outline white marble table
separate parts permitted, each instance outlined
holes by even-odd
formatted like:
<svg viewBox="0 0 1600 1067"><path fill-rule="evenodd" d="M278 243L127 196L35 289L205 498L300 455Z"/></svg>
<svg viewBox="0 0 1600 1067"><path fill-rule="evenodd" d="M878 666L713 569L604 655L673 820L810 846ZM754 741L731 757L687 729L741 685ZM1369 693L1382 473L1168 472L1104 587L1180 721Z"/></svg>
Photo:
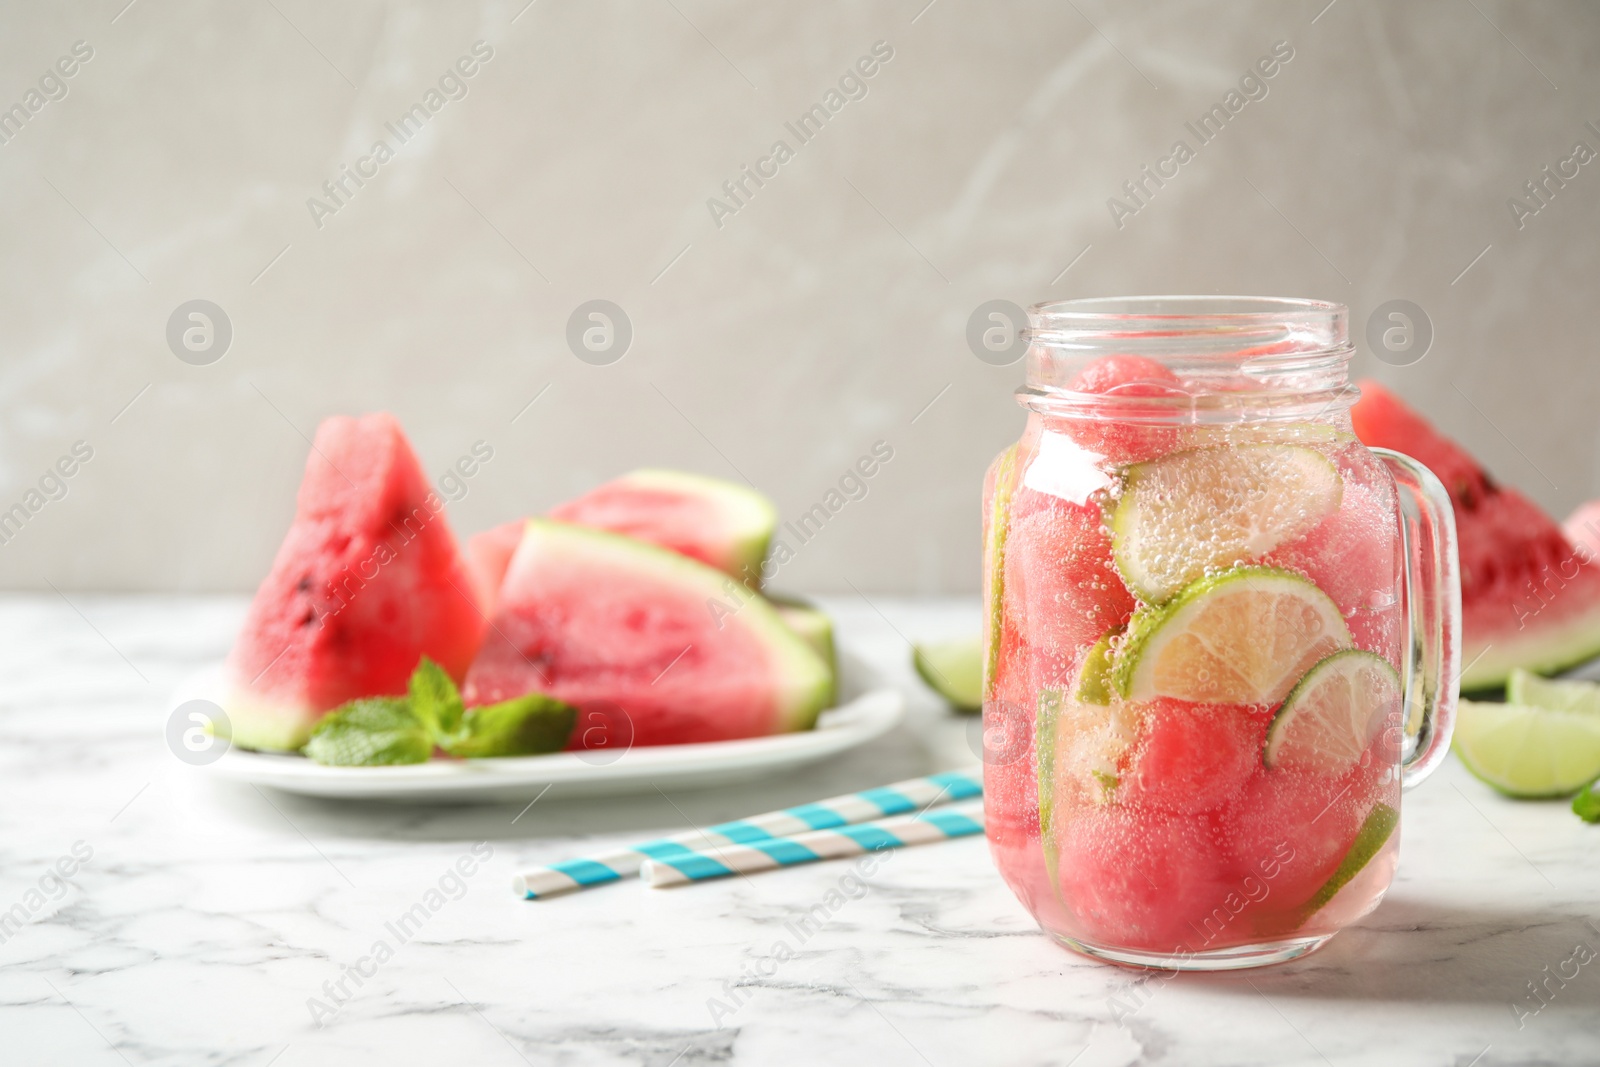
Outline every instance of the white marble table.
<svg viewBox="0 0 1600 1067"><path fill-rule="evenodd" d="M419 1063L695 1066L699 1064L1182 1064L1578 1065L1600 1063L1600 962L1584 967L1520 1025L1514 1008L1581 943L1600 950L1600 828L1582 825L1559 805L1516 804L1494 797L1452 762L1408 799L1399 881L1376 914L1307 960L1247 975L1154 979L1080 959L1046 940L998 880L981 839L914 848L892 859L802 943L790 925L837 887L846 865L825 864L664 892L629 883L539 904L514 899L506 885L513 867L955 765L968 759L967 728L917 690L908 726L830 766L748 787L604 801L564 801L553 792L516 821L519 805L469 809L335 806L224 784L169 754L163 738L167 693L184 674L224 653L242 606L237 600L72 597L0 599L0 910L21 906L27 923L0 943L0 1062L7 1064L276 1064ZM914 688L901 635L934 635L977 623L972 602L834 600L844 637ZM387 929L478 843L493 853L404 944ZM394 948L319 1026L309 1008L381 939ZM789 941L794 957L774 965L776 942Z"/></svg>

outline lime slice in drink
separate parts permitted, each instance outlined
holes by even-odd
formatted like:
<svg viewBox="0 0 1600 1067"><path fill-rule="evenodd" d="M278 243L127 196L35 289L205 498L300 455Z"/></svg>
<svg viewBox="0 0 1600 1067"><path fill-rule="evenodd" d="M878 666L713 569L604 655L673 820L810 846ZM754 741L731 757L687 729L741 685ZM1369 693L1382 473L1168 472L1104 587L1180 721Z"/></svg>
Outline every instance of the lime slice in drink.
<svg viewBox="0 0 1600 1067"><path fill-rule="evenodd" d="M1600 714L1600 685L1592 681L1548 679L1517 667L1511 672L1507 685L1507 702L1554 710Z"/></svg>
<svg viewBox="0 0 1600 1067"><path fill-rule="evenodd" d="M1465 766L1476 776L1505 795L1522 798L1544 798L1569 796L1600 776L1600 716L1588 711L1571 711L1511 703L1502 704L1460 700L1452 747Z"/></svg>
<svg viewBox="0 0 1600 1067"><path fill-rule="evenodd" d="M1341 863L1331 876L1301 908L1302 922L1324 906L1369 863L1389 839L1399 821L1398 810L1379 802L1370 811Z"/></svg>
<svg viewBox="0 0 1600 1067"><path fill-rule="evenodd" d="M998 677L1000 653L1004 631L1004 576L1005 544L1009 530L1011 499L1018 479L1017 464L1019 444L1012 444L994 462L994 479L984 547L984 565L987 578L989 607L981 697Z"/></svg>
<svg viewBox="0 0 1600 1067"><path fill-rule="evenodd" d="M1061 710L1062 695L1060 691L1046 688L1039 693L1035 730L1035 749L1039 824L1044 863L1052 888L1059 892L1057 878L1058 852L1054 834L1053 816L1056 766L1055 748L1058 718Z"/></svg>
<svg viewBox="0 0 1600 1067"><path fill-rule="evenodd" d="M1034 745L1038 768L1038 789L1042 830L1048 832L1051 806L1062 796L1062 791L1102 804L1112 802L1119 784L1119 766L1138 738L1144 712L1141 707L1125 703L1089 704L1077 700L1066 690L1048 688L1041 690L1038 701Z"/></svg>
<svg viewBox="0 0 1600 1067"><path fill-rule="evenodd" d="M1060 899L1060 887L1058 879L1059 851L1055 811L1064 789L1069 797L1090 797L1098 805L1112 802L1118 783L1115 771L1119 757L1130 745L1131 728L1125 706L1078 704L1061 689L1045 688L1039 694L1034 738L1039 825L1044 864L1052 889Z"/></svg>
<svg viewBox="0 0 1600 1067"><path fill-rule="evenodd" d="M1237 564L1259 559L1280 545L1305 534L1340 507L1343 485L1337 466L1314 449L1287 444L1261 444L1180 452L1130 468L1112 522L1115 562L1133 592L1146 603L1161 604L1204 575Z"/></svg>
<svg viewBox="0 0 1600 1067"><path fill-rule="evenodd" d="M1113 671L1117 691L1130 700L1147 701L1163 696L1199 702L1269 705L1277 704L1313 665L1354 642L1337 606L1327 594L1299 574L1268 567L1241 567L1194 582L1164 606L1140 609L1133 617Z"/></svg>
<svg viewBox="0 0 1600 1067"><path fill-rule="evenodd" d="M1087 653L1079 674L1076 698L1081 704L1106 705L1111 703L1113 686L1112 675L1114 648L1112 642L1124 632L1124 628L1119 626L1101 637Z"/></svg>
<svg viewBox="0 0 1600 1067"><path fill-rule="evenodd" d="M916 670L923 680L942 697L960 711L973 712L981 710L983 701L983 661L980 639L973 637L944 642L913 645L913 662Z"/></svg>
<svg viewBox="0 0 1600 1067"><path fill-rule="evenodd" d="M1346 649L1327 657L1311 668L1292 690L1272 721L1265 744L1264 763L1269 768L1281 766L1301 768L1332 776L1342 774L1357 763L1390 714L1398 714L1402 700L1401 681L1396 669L1379 655L1356 649Z"/></svg>

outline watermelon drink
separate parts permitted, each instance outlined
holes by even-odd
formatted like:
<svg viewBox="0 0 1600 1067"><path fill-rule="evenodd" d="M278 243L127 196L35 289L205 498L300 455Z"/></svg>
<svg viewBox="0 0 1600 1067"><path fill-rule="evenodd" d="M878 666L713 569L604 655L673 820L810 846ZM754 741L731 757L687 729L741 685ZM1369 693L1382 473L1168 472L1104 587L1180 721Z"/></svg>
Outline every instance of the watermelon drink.
<svg viewBox="0 0 1600 1067"><path fill-rule="evenodd" d="M1024 436L992 464L984 486L986 816L992 852L1001 874L1046 931L1073 949L1118 963L1177 969L1226 969L1278 962L1308 952L1379 904L1398 862L1400 789L1429 772L1447 748L1459 638L1459 592L1448 497L1426 471L1402 456L1373 454L1350 431L1345 308L1317 302L1226 298L1146 298L1049 304L1032 309Z"/></svg>

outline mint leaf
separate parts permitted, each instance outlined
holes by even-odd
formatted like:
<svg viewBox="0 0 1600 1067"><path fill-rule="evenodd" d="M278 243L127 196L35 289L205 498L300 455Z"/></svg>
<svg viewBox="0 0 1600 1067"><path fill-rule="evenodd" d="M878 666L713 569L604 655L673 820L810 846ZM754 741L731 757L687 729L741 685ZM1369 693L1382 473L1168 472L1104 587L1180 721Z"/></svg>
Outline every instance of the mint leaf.
<svg viewBox="0 0 1600 1067"><path fill-rule="evenodd" d="M332 711L317 724L302 752L319 763L335 766L372 766L426 763L437 746L458 757L475 758L541 754L563 750L576 720L576 709L539 693L464 711L458 688L441 666L424 656L410 679L407 696L360 698Z"/></svg>
<svg viewBox="0 0 1600 1067"><path fill-rule="evenodd" d="M425 655L411 676L408 695L412 711L437 739L450 738L462 729L463 705L456 685L444 669Z"/></svg>
<svg viewBox="0 0 1600 1067"><path fill-rule="evenodd" d="M1590 823L1600 822L1600 795L1594 791L1598 783L1592 783L1576 796L1572 803L1572 810L1583 820Z"/></svg>
<svg viewBox="0 0 1600 1067"><path fill-rule="evenodd" d="M434 748L433 736L425 723L415 714L406 698L392 697L375 697L355 700L331 712L318 723L302 751L315 762L335 766L367 766L426 763Z"/></svg>
<svg viewBox="0 0 1600 1067"><path fill-rule="evenodd" d="M541 694L528 694L504 702L468 709L464 716L462 736L440 743L451 755L466 758L481 758L541 754L559 751L565 747L576 720L576 708Z"/></svg>

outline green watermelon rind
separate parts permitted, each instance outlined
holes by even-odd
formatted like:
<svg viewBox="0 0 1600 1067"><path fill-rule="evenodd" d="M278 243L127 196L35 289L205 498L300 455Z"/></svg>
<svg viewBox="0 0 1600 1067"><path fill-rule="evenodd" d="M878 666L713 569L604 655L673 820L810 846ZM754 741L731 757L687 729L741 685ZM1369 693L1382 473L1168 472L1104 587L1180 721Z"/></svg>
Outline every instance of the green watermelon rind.
<svg viewBox="0 0 1600 1067"><path fill-rule="evenodd" d="M1542 592L1531 587L1513 592L1511 601L1481 593L1463 598L1470 623L1464 627L1459 688L1464 697L1494 697L1503 691L1511 671L1519 667L1541 675L1556 674L1600 656L1600 596L1590 590L1590 599L1578 609L1565 608L1575 591L1558 607L1541 609L1528 618L1518 611L1518 605L1533 606L1527 595L1542 603ZM1485 539L1502 555L1513 555L1529 538L1549 531L1561 534L1571 552L1569 560L1595 566L1554 519L1528 501L1532 516L1517 538L1498 528L1487 530L1461 502L1463 494L1496 492L1491 477L1476 457L1381 383L1366 379L1357 383L1362 397L1351 410L1352 427L1367 446L1388 448L1412 457L1430 468L1451 492L1458 543L1465 545ZM1499 625L1483 626L1484 618L1472 610L1475 604L1503 612Z"/></svg>
<svg viewBox="0 0 1600 1067"><path fill-rule="evenodd" d="M774 505L766 496L751 488L718 478L677 470L645 468L633 471L617 479L618 484L691 495L713 502L724 517L727 553L723 567L728 573L741 578L752 588L759 588L762 580L762 568L779 521L779 515Z"/></svg>
<svg viewBox="0 0 1600 1067"><path fill-rule="evenodd" d="M800 598L768 593L766 598L789 628L805 641L831 668L835 667L836 653L832 620L827 614L809 602Z"/></svg>
<svg viewBox="0 0 1600 1067"><path fill-rule="evenodd" d="M833 699L834 677L820 656L784 622L776 609L761 597L751 597L735 612L723 617L723 625L744 626L771 655L771 665L780 680L777 733L809 730ZM609 555L614 564L693 592L703 601L721 603L726 595L727 574L679 553L619 534L550 519L534 518L528 520L520 553L542 541L547 550L599 552Z"/></svg>
<svg viewBox="0 0 1600 1067"><path fill-rule="evenodd" d="M1460 689L1463 696L1483 696L1496 694L1504 688L1511 671L1519 667L1539 675L1554 675L1578 666L1600 656L1600 602L1557 624L1535 624L1512 636L1500 636L1487 646L1465 647L1461 659L1467 666L1461 675Z"/></svg>
<svg viewBox="0 0 1600 1067"><path fill-rule="evenodd" d="M304 705L288 704L281 701L265 700L251 693L242 685L236 684L223 705L229 716L228 739L233 746L255 750L293 752L302 748L309 739L314 728L327 712Z"/></svg>
<svg viewBox="0 0 1600 1067"><path fill-rule="evenodd" d="M823 660L834 680L830 704L837 697L837 653L833 622L827 614L812 604L799 598L768 594L767 599L790 630L798 636Z"/></svg>

